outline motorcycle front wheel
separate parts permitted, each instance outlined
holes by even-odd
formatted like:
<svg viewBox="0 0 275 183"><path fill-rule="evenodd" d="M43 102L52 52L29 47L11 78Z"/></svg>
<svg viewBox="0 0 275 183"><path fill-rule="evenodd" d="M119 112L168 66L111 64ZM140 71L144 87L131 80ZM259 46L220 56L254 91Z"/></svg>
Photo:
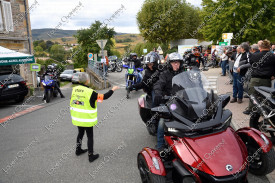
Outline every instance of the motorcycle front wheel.
<svg viewBox="0 0 275 183"><path fill-rule="evenodd" d="M260 119L261 116L259 115L261 114L255 113L252 115L251 115L250 119L249 126L265 133L269 133L270 134L272 139L272 143L274 143L274 132L270 131L268 131L268 132L262 129L261 127L262 123Z"/></svg>
<svg viewBox="0 0 275 183"><path fill-rule="evenodd" d="M270 173L274 170L275 166L275 153L273 147L269 152L265 153L261 150L260 151L258 150L262 148L260 147L259 147L258 143L253 140L252 138L248 138L245 144L247 148L248 154L249 168L249 172L250 172L255 175L263 176Z"/></svg>
<svg viewBox="0 0 275 183"><path fill-rule="evenodd" d="M130 90L127 89L126 92L127 90L126 98L129 99L130 97ZM128 86L129 88L132 84L132 82L128 82Z"/></svg>
<svg viewBox="0 0 275 183"><path fill-rule="evenodd" d="M166 181L165 177L163 176L158 175L151 173L149 167L147 165L146 161L142 155L140 153L138 156L137 164L138 162L138 167L140 174L142 182L143 183L165 183Z"/></svg>
<svg viewBox="0 0 275 183"><path fill-rule="evenodd" d="M52 92L48 91L46 93L46 103L49 103L50 101L51 96L50 93Z"/></svg>

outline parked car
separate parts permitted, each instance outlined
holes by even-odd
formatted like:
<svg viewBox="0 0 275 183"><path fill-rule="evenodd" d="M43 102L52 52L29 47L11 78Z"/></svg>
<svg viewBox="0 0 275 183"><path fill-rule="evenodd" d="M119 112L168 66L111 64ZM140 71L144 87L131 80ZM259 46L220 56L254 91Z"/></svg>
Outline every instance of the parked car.
<svg viewBox="0 0 275 183"><path fill-rule="evenodd" d="M84 68L77 68L73 70L77 71L75 72L85 72Z"/></svg>
<svg viewBox="0 0 275 183"><path fill-rule="evenodd" d="M78 83L79 83L79 72L75 73L74 73L72 77L72 82L73 84Z"/></svg>
<svg viewBox="0 0 275 183"><path fill-rule="evenodd" d="M15 100L16 102L20 102L24 100L25 97L28 93L28 88L24 79L19 75L11 73L12 74L4 74L0 75L0 101L9 100Z"/></svg>
<svg viewBox="0 0 275 183"><path fill-rule="evenodd" d="M72 75L73 77L74 70L67 70L63 71L60 75L60 80L64 80L71 81L72 79Z"/></svg>

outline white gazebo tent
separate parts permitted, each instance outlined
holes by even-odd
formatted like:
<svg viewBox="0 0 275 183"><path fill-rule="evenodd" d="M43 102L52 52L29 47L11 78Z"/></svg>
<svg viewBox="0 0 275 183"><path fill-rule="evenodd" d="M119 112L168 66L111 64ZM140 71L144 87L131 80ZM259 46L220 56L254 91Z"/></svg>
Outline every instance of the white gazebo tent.
<svg viewBox="0 0 275 183"><path fill-rule="evenodd" d="M5 65L23 64L35 63L35 60L33 55L31 55L14 51L0 46L0 66Z"/></svg>

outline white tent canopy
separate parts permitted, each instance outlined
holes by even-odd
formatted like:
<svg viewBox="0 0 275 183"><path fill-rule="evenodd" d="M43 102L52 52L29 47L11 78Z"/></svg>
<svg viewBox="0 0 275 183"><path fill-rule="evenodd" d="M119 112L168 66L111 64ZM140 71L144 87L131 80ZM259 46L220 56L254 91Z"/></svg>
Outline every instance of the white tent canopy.
<svg viewBox="0 0 275 183"><path fill-rule="evenodd" d="M14 51L0 46L0 66L3 65L7 65L22 64L35 63L35 60L33 55L31 55Z"/></svg>

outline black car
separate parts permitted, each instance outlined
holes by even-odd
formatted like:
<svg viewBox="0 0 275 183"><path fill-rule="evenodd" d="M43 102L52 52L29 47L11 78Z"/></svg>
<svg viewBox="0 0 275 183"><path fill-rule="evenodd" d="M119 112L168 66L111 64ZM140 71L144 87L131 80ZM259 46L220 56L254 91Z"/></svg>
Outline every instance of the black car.
<svg viewBox="0 0 275 183"><path fill-rule="evenodd" d="M8 100L12 100L13 98L16 102L20 102L23 101L25 97L28 93L28 88L27 88L25 80L19 75L11 73L12 74L4 74L0 75L0 101Z"/></svg>

